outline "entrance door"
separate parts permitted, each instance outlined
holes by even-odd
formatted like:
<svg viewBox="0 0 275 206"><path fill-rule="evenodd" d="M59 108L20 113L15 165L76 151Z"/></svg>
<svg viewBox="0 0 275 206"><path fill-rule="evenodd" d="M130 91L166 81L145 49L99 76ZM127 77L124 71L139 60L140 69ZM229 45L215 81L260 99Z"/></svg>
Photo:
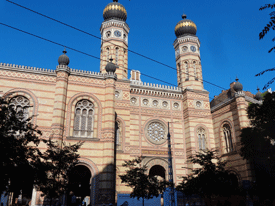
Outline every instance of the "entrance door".
<svg viewBox="0 0 275 206"><path fill-rule="evenodd" d="M72 193L76 196L77 202L79 202L81 203L86 196L90 197L90 189L91 173L89 169L85 166L81 165L77 166L71 171L69 178L69 186L68 190L72 195Z"/></svg>

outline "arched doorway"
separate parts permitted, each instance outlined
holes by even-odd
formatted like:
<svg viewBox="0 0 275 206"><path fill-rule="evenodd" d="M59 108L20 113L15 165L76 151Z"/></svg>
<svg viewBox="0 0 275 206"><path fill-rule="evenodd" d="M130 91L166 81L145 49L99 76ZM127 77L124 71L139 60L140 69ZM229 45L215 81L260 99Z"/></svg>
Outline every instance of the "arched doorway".
<svg viewBox="0 0 275 206"><path fill-rule="evenodd" d="M151 168L149 172L149 176L159 176L163 178L164 180L165 178L165 172L166 172L164 168L165 167L163 167L159 165L155 165L152 167Z"/></svg>
<svg viewBox="0 0 275 206"><path fill-rule="evenodd" d="M70 173L69 178L69 185L68 190L70 193L73 192L77 199L77 201L81 203L86 196L90 197L91 192L90 188L91 180L91 173L89 169L85 166L81 165L77 165Z"/></svg>

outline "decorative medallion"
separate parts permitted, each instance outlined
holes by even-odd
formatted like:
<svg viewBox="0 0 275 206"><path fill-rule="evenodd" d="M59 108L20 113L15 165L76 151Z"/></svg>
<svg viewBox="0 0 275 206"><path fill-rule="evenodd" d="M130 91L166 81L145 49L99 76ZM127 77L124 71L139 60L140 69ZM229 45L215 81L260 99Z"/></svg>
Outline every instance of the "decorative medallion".
<svg viewBox="0 0 275 206"><path fill-rule="evenodd" d="M135 97L132 97L131 99L131 103L134 104L136 104L137 100Z"/></svg>
<svg viewBox="0 0 275 206"><path fill-rule="evenodd" d="M158 101L156 100L153 101L153 106L156 106L154 107L158 106Z"/></svg>
<svg viewBox="0 0 275 206"><path fill-rule="evenodd" d="M148 105L149 104L149 100L147 99L143 99L143 103L144 105Z"/></svg>
<svg viewBox="0 0 275 206"><path fill-rule="evenodd" d="M195 46L191 46L190 48L192 52L195 52L196 51L196 47Z"/></svg>
<svg viewBox="0 0 275 206"><path fill-rule="evenodd" d="M202 106L202 102L201 101L197 101L196 103L196 107L200 108Z"/></svg>
<svg viewBox="0 0 275 206"><path fill-rule="evenodd" d="M117 99L120 95L120 92L119 91L115 91L115 96Z"/></svg>
<svg viewBox="0 0 275 206"><path fill-rule="evenodd" d="M179 103L175 102L173 105L174 108L177 109L179 108Z"/></svg>
<svg viewBox="0 0 275 206"><path fill-rule="evenodd" d="M188 48L187 46L183 46L182 49L183 52L185 52L189 49Z"/></svg>
<svg viewBox="0 0 275 206"><path fill-rule="evenodd" d="M145 133L147 138L151 143L156 144L161 144L163 143L167 140L166 136L167 132L167 129L164 123L160 122L162 121L155 120L148 123L145 129Z"/></svg>
<svg viewBox="0 0 275 206"><path fill-rule="evenodd" d="M111 35L111 31L107 31L105 34L105 35L108 39Z"/></svg>
<svg viewBox="0 0 275 206"><path fill-rule="evenodd" d="M117 37L121 37L122 33L121 35L121 31L117 30L114 32L114 35Z"/></svg>
<svg viewBox="0 0 275 206"><path fill-rule="evenodd" d="M168 102L167 101L163 101L162 104L162 106L166 108L168 106Z"/></svg>

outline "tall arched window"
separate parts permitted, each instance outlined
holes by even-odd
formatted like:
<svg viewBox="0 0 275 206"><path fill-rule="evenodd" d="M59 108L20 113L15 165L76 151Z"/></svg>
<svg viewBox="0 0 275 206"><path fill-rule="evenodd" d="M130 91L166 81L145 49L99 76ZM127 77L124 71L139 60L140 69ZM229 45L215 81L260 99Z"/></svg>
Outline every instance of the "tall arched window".
<svg viewBox="0 0 275 206"><path fill-rule="evenodd" d="M228 151L228 153L233 151L233 144L232 140L231 129L229 125L227 124L226 123L223 127L223 132L225 141L226 151L227 153Z"/></svg>
<svg viewBox="0 0 275 206"><path fill-rule="evenodd" d="M121 123L118 121L116 121L115 128L116 132L115 130L116 134L116 144L120 144L121 138L122 135L120 134L122 133L121 130Z"/></svg>
<svg viewBox="0 0 275 206"><path fill-rule="evenodd" d="M201 127L197 129L197 134L198 138L199 148L201 150L205 150L206 148L206 133L204 128Z"/></svg>
<svg viewBox="0 0 275 206"><path fill-rule="evenodd" d="M115 61L118 66L118 61L119 49L120 48L116 47L116 55L115 53L116 58Z"/></svg>
<svg viewBox="0 0 275 206"><path fill-rule="evenodd" d="M198 79L197 75L196 62L194 60L193 64L194 74L196 81Z"/></svg>
<svg viewBox="0 0 275 206"><path fill-rule="evenodd" d="M110 56L110 51L109 47L106 48L107 52L107 61L108 63L110 59L109 54Z"/></svg>
<svg viewBox="0 0 275 206"><path fill-rule="evenodd" d="M88 100L80 100L76 105L75 110L74 129L74 136L77 137L92 137L93 135L93 123L94 117L93 119L94 111L94 107L93 103Z"/></svg>
<svg viewBox="0 0 275 206"><path fill-rule="evenodd" d="M16 112L20 112L20 116L21 114L26 120L29 116L29 109L30 103L29 99L25 98L27 97L21 96L17 96L13 97L10 101L10 104Z"/></svg>
<svg viewBox="0 0 275 206"><path fill-rule="evenodd" d="M189 80L189 73L188 62L183 63L185 64L185 70L186 76L186 80Z"/></svg>

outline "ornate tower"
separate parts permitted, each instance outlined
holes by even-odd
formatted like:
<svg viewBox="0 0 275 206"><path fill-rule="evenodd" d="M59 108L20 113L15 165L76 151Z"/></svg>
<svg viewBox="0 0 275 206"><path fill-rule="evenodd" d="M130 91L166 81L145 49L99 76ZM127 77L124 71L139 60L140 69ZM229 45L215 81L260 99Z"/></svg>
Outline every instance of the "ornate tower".
<svg viewBox="0 0 275 206"><path fill-rule="evenodd" d="M177 72L178 86L184 89L188 87L195 90L203 90L201 62L200 59L200 43L198 38L196 35L197 28L194 22L190 20L186 19L186 15L184 13L182 16L182 20L178 22L175 28L175 34L178 38L174 41L175 57L176 55Z"/></svg>
<svg viewBox="0 0 275 206"><path fill-rule="evenodd" d="M103 16L104 20L102 24L100 29L102 41L101 44L101 56L100 71L105 74L105 67L112 56L114 60L113 63L117 65L117 71L116 69L117 78L120 79L128 78L128 39L129 27L126 22L127 17L127 13L125 7L118 2L118 0L113 0L113 2L108 4L105 8L103 12Z"/></svg>

